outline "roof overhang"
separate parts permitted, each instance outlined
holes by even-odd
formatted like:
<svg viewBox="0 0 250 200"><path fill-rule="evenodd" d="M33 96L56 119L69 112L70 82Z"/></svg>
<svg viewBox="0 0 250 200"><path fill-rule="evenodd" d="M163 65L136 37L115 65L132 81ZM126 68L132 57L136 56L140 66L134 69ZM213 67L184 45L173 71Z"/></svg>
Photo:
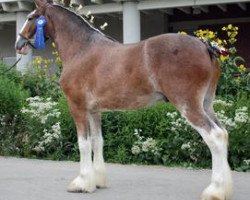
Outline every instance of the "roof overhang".
<svg viewBox="0 0 250 200"><path fill-rule="evenodd" d="M139 0L137 5L138 9L138 10L142 11L163 9L170 10L174 8L178 8L184 10L183 12L187 12L187 8L194 8L199 7L202 11L207 12L208 12L208 10L207 6L212 5L216 5L222 9L226 10L226 5L229 4L236 4L243 9L245 9L245 3L250 2L250 0L176 0ZM83 6L81 10L79 10L80 14L85 14L85 15L90 12L94 15L109 13L118 13L122 12L123 7L122 6L122 2L125 2L129 0L111 0L107 2L109 3L103 3L103 0L90 0L92 4L87 4Z"/></svg>
<svg viewBox="0 0 250 200"><path fill-rule="evenodd" d="M207 12L209 11L208 7L211 5L215 5L219 7L222 11L226 11L227 7L227 4L237 4L242 10L246 9L246 3L250 1L250 0L135 0L133 1L138 2L137 5L138 10L145 12L152 10L159 10L163 11L168 14L173 13L173 9L178 9L186 13L190 13L191 9L198 9L203 12ZM79 5L85 2L81 9L78 9L78 13L86 15L90 12L93 15L97 15L117 13L121 13L123 9L123 2L130 1L133 0L84 0L86 1L80 0L71 0L71 1L76 1ZM14 13L21 11L30 11L34 9L34 0L0 0L0 22L10 21L11 20L15 21L16 19Z"/></svg>
<svg viewBox="0 0 250 200"><path fill-rule="evenodd" d="M11 12L26 11L31 11L34 7L34 2L31 0L17 0L19 1L15 0L0 0L0 8L2 11L3 12L7 12L7 13Z"/></svg>

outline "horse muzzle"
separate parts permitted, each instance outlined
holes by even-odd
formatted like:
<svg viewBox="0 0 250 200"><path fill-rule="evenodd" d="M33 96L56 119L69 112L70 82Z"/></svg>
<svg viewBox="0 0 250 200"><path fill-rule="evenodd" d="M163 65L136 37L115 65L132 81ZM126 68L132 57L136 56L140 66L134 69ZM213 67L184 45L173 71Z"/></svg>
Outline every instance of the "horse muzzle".
<svg viewBox="0 0 250 200"><path fill-rule="evenodd" d="M29 44L29 40L23 37L19 36L18 35L15 45L16 52L19 54L23 54L24 55L28 54L30 48L28 44Z"/></svg>

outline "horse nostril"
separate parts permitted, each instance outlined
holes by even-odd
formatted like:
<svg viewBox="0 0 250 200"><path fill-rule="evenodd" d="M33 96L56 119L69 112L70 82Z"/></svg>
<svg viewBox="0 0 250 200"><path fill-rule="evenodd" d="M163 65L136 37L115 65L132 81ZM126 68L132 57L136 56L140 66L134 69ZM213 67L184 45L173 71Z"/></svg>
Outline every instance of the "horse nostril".
<svg viewBox="0 0 250 200"><path fill-rule="evenodd" d="M18 36L16 41L15 44L15 49L19 50L23 49L21 48L23 47L27 44L27 40L19 36Z"/></svg>
<svg viewBox="0 0 250 200"><path fill-rule="evenodd" d="M19 41L17 43L16 41L15 48L15 49L19 50L24 46L24 42L22 45Z"/></svg>

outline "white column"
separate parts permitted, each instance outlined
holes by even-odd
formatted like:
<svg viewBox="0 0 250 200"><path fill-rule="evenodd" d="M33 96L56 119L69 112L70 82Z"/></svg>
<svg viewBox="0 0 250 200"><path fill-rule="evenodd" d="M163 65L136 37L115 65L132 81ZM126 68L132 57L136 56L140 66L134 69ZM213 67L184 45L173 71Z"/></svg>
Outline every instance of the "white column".
<svg viewBox="0 0 250 200"><path fill-rule="evenodd" d="M139 42L140 40L141 27L140 22L140 12L137 8L137 5L138 3L134 1L125 1L123 4L123 41L125 44L128 43L132 43Z"/></svg>
<svg viewBox="0 0 250 200"><path fill-rule="evenodd" d="M22 55L22 57L20 61L18 62L17 66L17 70L22 71L20 72L25 72L26 69L31 62L32 60L32 49L30 49L28 54L26 55ZM16 17L16 35L18 36L19 33L27 18L28 12L17 12ZM21 55L19 54L17 54L16 58L19 59Z"/></svg>

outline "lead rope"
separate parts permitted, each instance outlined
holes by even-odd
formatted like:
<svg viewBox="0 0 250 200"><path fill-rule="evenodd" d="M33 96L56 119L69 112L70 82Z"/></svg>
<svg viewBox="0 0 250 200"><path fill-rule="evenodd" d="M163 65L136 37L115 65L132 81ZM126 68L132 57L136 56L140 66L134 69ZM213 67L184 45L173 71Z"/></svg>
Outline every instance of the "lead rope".
<svg viewBox="0 0 250 200"><path fill-rule="evenodd" d="M21 59L22 58L22 54L19 59L9 68L7 70L3 71L3 74L7 73L9 71L16 66Z"/></svg>

